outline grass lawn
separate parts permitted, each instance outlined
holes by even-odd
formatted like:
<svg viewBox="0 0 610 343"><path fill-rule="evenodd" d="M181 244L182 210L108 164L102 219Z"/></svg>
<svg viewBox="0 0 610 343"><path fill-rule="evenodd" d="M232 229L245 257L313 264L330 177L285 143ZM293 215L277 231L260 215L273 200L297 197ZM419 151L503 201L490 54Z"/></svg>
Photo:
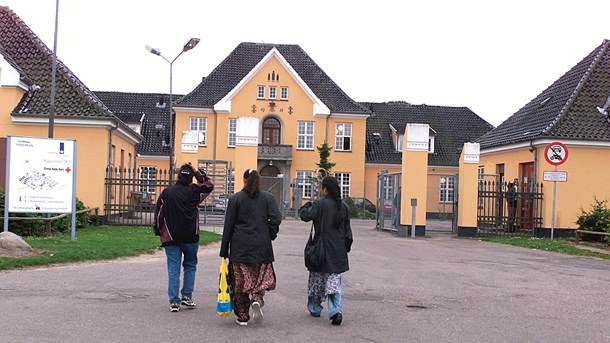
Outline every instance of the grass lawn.
<svg viewBox="0 0 610 343"><path fill-rule="evenodd" d="M607 254L595 251L591 251L576 247L573 239L557 239L551 240L547 238L523 237L478 237L479 240L505 244L523 247L531 249L543 250L563 253L573 255L595 257L605 259L610 259L610 249ZM583 245L587 245L585 242Z"/></svg>
<svg viewBox="0 0 610 343"><path fill-rule="evenodd" d="M113 226L93 226L76 231L76 241L71 241L70 231L53 237L22 237L38 254L34 256L18 257L0 257L0 270L4 270L27 267L94 260L107 260L122 257L135 256L143 254L151 254L160 248L159 238L153 234L151 227ZM203 230L200 235L200 244L204 245L221 239L221 235Z"/></svg>

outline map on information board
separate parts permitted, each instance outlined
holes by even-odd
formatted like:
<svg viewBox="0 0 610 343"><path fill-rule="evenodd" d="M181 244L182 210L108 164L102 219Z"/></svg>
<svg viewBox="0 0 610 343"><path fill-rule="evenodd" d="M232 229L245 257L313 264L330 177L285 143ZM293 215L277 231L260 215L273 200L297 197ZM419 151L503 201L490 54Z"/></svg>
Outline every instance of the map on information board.
<svg viewBox="0 0 610 343"><path fill-rule="evenodd" d="M75 142L71 140L66 140L12 136L8 138L7 150L9 158L7 162L8 178L8 212L72 213L73 202L75 151Z"/></svg>

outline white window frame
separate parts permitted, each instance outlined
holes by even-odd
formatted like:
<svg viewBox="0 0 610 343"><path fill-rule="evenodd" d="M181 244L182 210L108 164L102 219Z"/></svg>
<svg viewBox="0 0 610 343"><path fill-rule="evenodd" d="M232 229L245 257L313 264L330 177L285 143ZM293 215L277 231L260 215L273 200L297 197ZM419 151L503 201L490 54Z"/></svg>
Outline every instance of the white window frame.
<svg viewBox="0 0 610 343"><path fill-rule="evenodd" d="M275 86L269 86L269 99L271 100L275 100L277 95L277 87Z"/></svg>
<svg viewBox="0 0 610 343"><path fill-rule="evenodd" d="M146 192L149 194L156 194L156 189L157 177L158 171L156 166L139 166L139 192Z"/></svg>
<svg viewBox="0 0 610 343"><path fill-rule="evenodd" d="M288 87L286 86L284 86L280 88L280 100L288 100Z"/></svg>
<svg viewBox="0 0 610 343"><path fill-rule="evenodd" d="M207 118L203 117L190 117L189 124L189 129L192 131L196 131L203 135L201 137L201 134L199 139L198 137L198 145L201 146L206 146L207 138Z"/></svg>
<svg viewBox="0 0 610 343"><path fill-rule="evenodd" d="M336 172L334 175L336 178L338 182L341 192L341 198L345 198L350 196L351 173L343 172Z"/></svg>
<svg viewBox="0 0 610 343"><path fill-rule="evenodd" d="M265 86L258 86L257 89L257 99L265 99Z"/></svg>
<svg viewBox="0 0 610 343"><path fill-rule="evenodd" d="M298 121L297 126L297 150L314 150L314 122L304 121Z"/></svg>
<svg viewBox="0 0 610 343"><path fill-rule="evenodd" d="M302 199L311 199L313 195L313 188L312 184L313 178L313 171L296 171L297 187L301 191Z"/></svg>
<svg viewBox="0 0 610 343"><path fill-rule="evenodd" d="M448 175L446 176L442 176L439 180L439 203L453 203L454 199L455 181L455 176ZM442 179L445 179L445 182L442 182Z"/></svg>
<svg viewBox="0 0 610 343"><path fill-rule="evenodd" d="M352 123L347 123L341 122L343 123L335 123L335 151L352 151ZM345 145L347 139L349 146L346 150ZM340 127L342 130L340 131Z"/></svg>
<svg viewBox="0 0 610 343"><path fill-rule="evenodd" d="M397 134L396 137L397 137L396 146L396 151L400 152L402 151L402 147L403 143L404 135L401 135Z"/></svg>
<svg viewBox="0 0 610 343"><path fill-rule="evenodd" d="M228 123L228 147L235 147L236 145L237 119L235 118L229 118Z"/></svg>
<svg viewBox="0 0 610 343"><path fill-rule="evenodd" d="M435 136L431 136L433 135L429 136L429 140L428 153L434 153L434 148Z"/></svg>

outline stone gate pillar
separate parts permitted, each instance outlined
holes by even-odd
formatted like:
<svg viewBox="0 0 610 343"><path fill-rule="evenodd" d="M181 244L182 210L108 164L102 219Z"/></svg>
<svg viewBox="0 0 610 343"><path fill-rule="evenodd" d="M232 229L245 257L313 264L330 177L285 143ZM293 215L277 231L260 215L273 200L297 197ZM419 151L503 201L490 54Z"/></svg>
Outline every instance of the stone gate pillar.
<svg viewBox="0 0 610 343"><path fill-rule="evenodd" d="M480 150L479 143L464 143L459 164L458 197L458 236L475 236L477 232L478 187L478 170Z"/></svg>
<svg viewBox="0 0 610 343"><path fill-rule="evenodd" d="M399 236L407 235L411 236L412 214L411 199L417 199L415 227L415 236L425 236L426 220L427 186L428 160L429 136L429 124L407 124L405 130L402 151L401 200Z"/></svg>

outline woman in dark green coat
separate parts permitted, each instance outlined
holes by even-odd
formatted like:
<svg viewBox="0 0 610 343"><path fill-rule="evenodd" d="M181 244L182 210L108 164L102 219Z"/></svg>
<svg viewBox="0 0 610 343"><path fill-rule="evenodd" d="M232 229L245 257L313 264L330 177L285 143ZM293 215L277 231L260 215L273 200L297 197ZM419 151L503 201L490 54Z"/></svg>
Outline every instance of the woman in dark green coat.
<svg viewBox="0 0 610 343"><path fill-rule="evenodd" d="M299 209L300 218L304 221L313 221L315 236L314 240L322 239L324 244L325 263L315 270L309 269L308 292L308 310L313 317L320 317L323 306L323 301L328 297L328 315L333 325L340 325L343 319L342 308L342 283L341 274L349 270L348 253L351 249L353 239L349 216L349 208L341 201L341 192L335 177L328 176L323 179L320 194L322 198L307 203Z"/></svg>

